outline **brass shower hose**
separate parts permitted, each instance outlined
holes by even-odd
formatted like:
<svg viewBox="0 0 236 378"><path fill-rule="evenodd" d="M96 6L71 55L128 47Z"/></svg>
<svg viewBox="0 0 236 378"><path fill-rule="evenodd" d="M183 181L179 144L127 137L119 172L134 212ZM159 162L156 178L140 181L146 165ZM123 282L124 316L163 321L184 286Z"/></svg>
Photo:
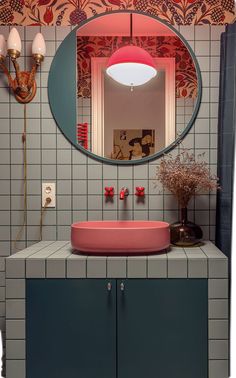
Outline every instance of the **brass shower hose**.
<svg viewBox="0 0 236 378"><path fill-rule="evenodd" d="M41 210L40 225L40 242L42 239L42 235L43 223L44 217L47 207L50 203L51 202L51 198L47 197L49 198L46 198L43 208Z"/></svg>
<svg viewBox="0 0 236 378"><path fill-rule="evenodd" d="M19 249L21 248L17 248L17 243L21 238L24 228L27 222L27 113L26 104L24 104L24 126L22 135L23 151L23 166L24 172L23 176L24 188L24 201L23 218L23 222L19 229L19 230L16 237L14 241L14 249L20 250Z"/></svg>
<svg viewBox="0 0 236 378"><path fill-rule="evenodd" d="M14 242L13 246L15 250L20 250L20 248L17 248L17 244L19 240L20 240L25 227L27 223L27 108L25 103L24 106L24 126L22 135L23 151L23 167L24 171L23 175L24 189L24 197L23 218L23 222L19 229L19 230L15 239ZM45 213L47 207L51 201L51 199L50 198L46 198L45 204L41 210L40 223L40 233L39 237L41 241L42 239L42 235L43 221Z"/></svg>

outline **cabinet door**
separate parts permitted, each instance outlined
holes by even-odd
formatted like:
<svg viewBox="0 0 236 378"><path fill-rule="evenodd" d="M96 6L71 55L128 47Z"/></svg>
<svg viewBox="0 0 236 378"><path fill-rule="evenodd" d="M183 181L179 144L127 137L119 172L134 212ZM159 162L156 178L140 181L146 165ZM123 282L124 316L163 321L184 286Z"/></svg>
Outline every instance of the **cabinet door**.
<svg viewBox="0 0 236 378"><path fill-rule="evenodd" d="M208 374L208 297L207 280L201 279L169 279L151 280L131 279L117 282L118 338L118 378L207 378ZM120 285L123 281L125 289L122 291Z"/></svg>
<svg viewBox="0 0 236 378"><path fill-rule="evenodd" d="M108 280L72 279L28 279L27 284L26 324L27 330L27 378L116 378L116 280L111 281L112 291L107 290Z"/></svg>

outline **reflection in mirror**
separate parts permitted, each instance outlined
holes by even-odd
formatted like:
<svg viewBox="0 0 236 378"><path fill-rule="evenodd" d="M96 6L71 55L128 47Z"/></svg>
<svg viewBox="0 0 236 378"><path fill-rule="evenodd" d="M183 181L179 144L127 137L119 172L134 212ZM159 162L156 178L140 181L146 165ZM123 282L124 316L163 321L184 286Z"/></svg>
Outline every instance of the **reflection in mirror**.
<svg viewBox="0 0 236 378"><path fill-rule="evenodd" d="M104 155L111 158L122 160L127 159L131 160L140 159L155 153L156 150L161 150L165 145L165 136L164 132L165 126L165 117L162 111L165 106L165 71L159 71L158 76L143 86L139 86L131 93L130 88L126 86L120 85L106 75L104 77L104 125L105 129L104 138ZM157 127L160 125L164 127ZM110 149L112 145L113 150Z"/></svg>
<svg viewBox="0 0 236 378"><path fill-rule="evenodd" d="M115 160L139 160L157 153L167 147L176 140L188 124L194 112L198 89L197 75L195 65L187 48L176 34L164 24L150 17L138 14L119 13L94 19L77 30L77 79L78 84L77 93L77 143L97 155ZM119 49L124 46L138 46L150 54L157 74L144 84L136 86L130 85L124 85L116 81L107 74L107 70L109 58Z"/></svg>

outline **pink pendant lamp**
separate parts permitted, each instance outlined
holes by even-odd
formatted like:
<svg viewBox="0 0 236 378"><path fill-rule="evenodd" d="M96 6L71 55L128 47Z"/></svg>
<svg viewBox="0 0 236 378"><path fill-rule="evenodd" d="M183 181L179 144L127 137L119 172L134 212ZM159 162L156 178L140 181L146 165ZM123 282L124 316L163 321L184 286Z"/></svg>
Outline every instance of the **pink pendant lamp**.
<svg viewBox="0 0 236 378"><path fill-rule="evenodd" d="M128 45L120 48L112 54L112 55L109 59L106 70L107 74L116 81L121 84L132 87L142 85L146 83L156 76L157 72L154 61L150 54L144 49L137 46L132 45ZM131 40L132 38L132 13L131 15Z"/></svg>

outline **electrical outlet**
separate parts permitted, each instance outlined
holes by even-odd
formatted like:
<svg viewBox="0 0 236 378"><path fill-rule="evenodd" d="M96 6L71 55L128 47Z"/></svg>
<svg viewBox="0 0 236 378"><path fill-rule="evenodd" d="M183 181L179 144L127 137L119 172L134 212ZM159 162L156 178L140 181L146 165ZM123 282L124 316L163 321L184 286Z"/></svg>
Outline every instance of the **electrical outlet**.
<svg viewBox="0 0 236 378"><path fill-rule="evenodd" d="M52 208L56 206L56 200L55 198L56 194L56 190L55 183L42 183L42 207L45 207L45 205L47 201L47 199L50 199L50 202L47 203L47 207Z"/></svg>

